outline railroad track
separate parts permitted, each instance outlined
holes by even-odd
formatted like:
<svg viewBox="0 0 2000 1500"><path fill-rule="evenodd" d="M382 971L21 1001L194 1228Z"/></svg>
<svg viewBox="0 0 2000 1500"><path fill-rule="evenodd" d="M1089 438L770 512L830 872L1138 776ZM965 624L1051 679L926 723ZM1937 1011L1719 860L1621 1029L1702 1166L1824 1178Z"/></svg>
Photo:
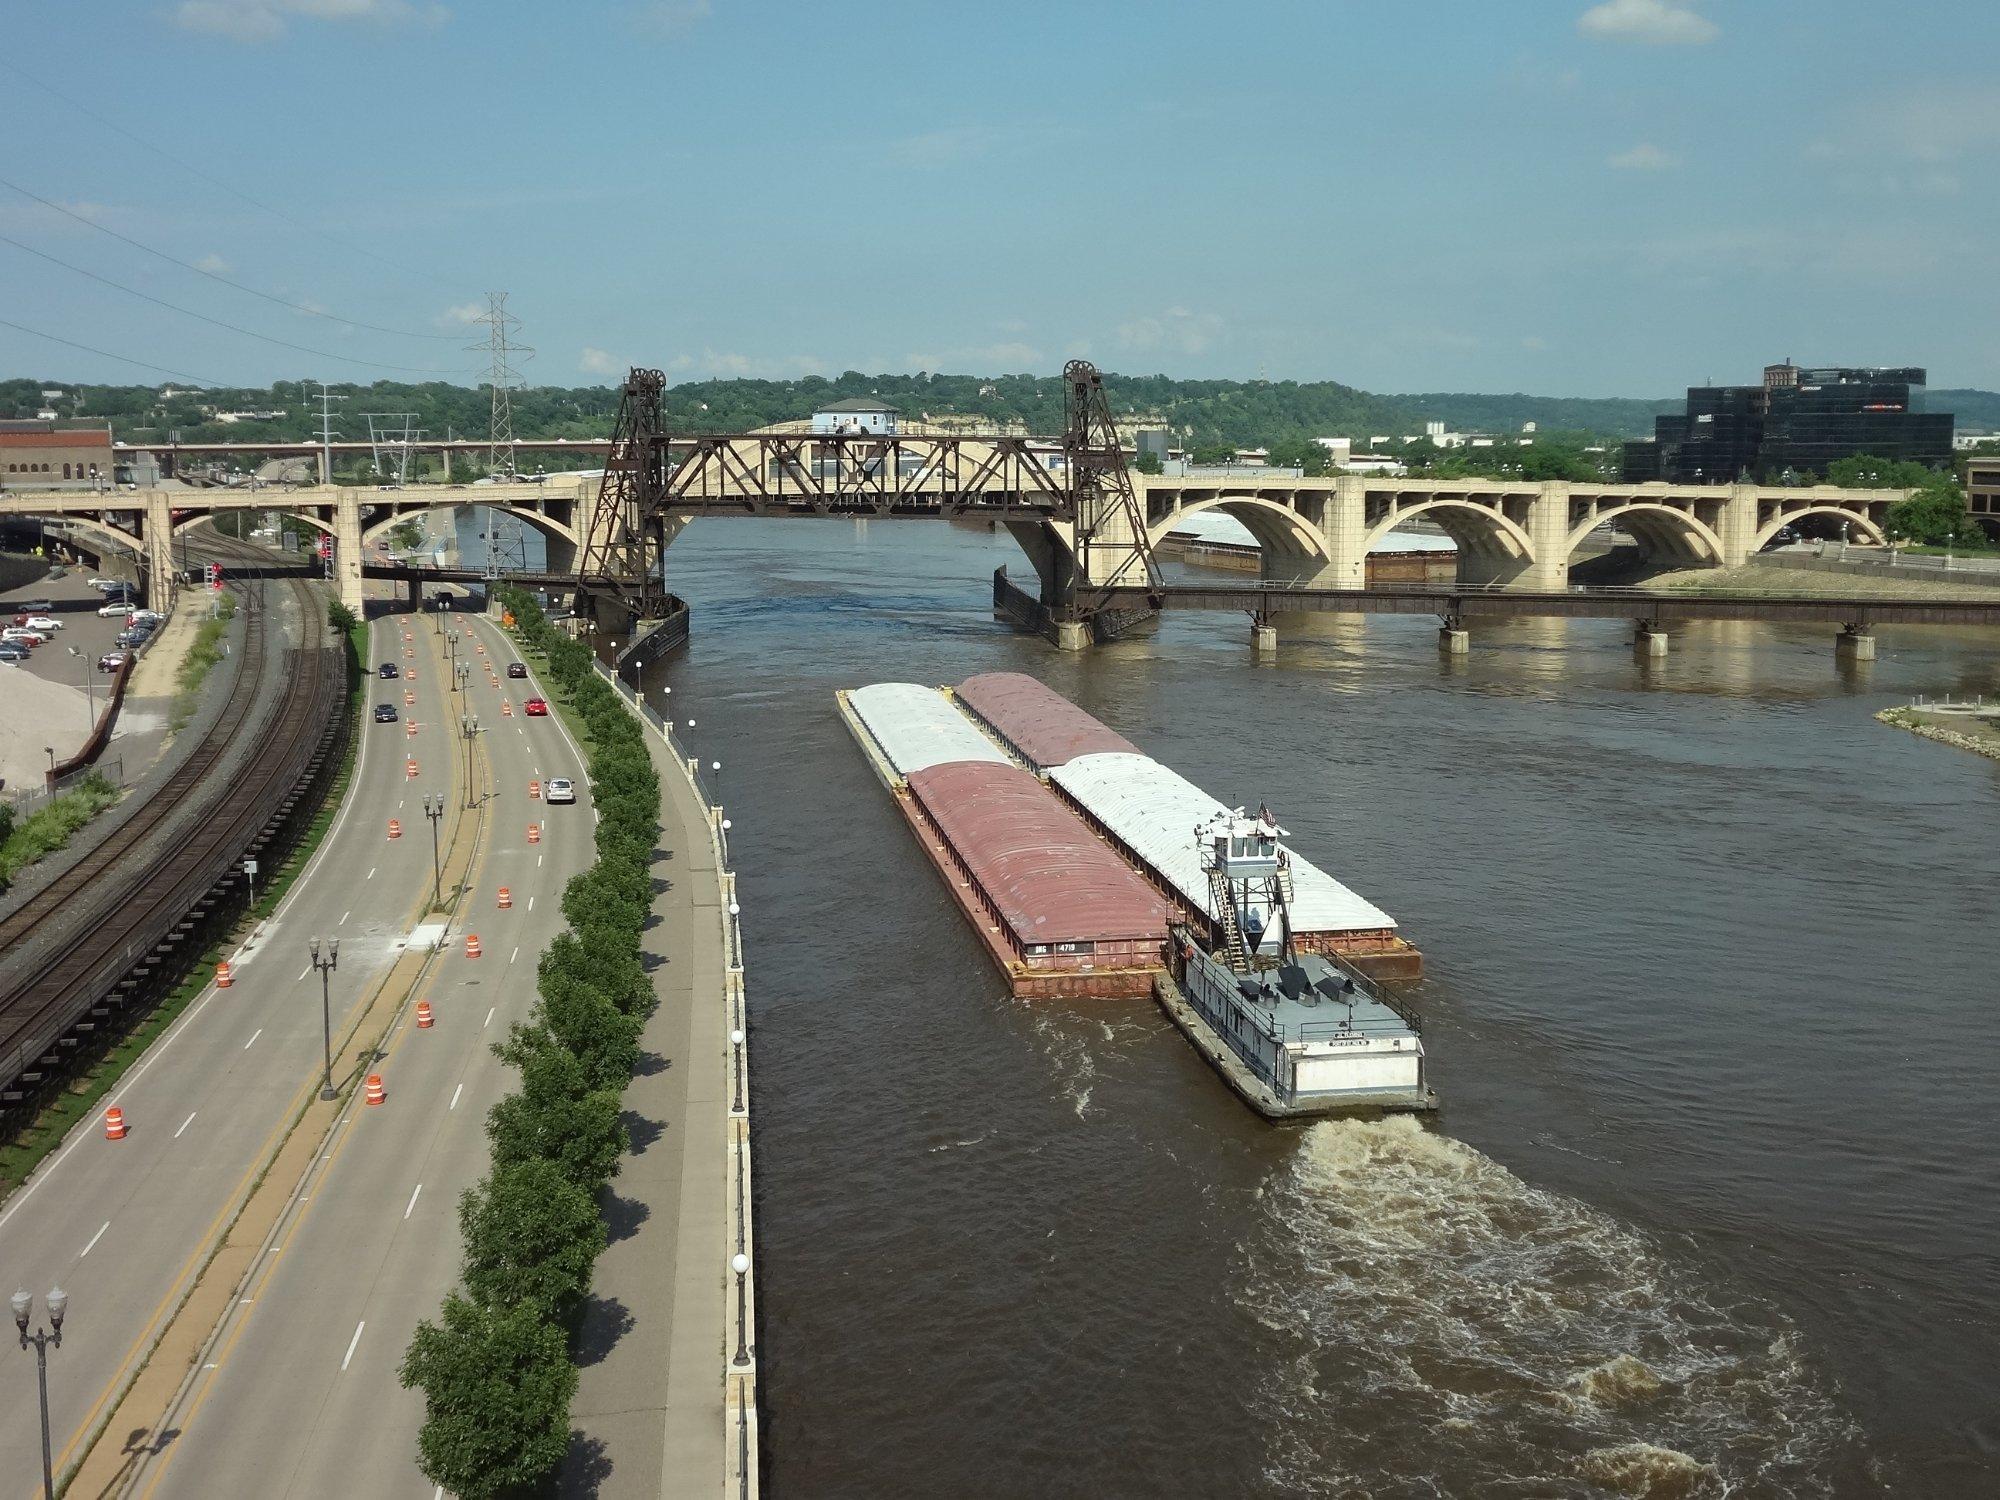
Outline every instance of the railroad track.
<svg viewBox="0 0 2000 1500"><path fill-rule="evenodd" d="M61 937L39 945L32 958L9 962L0 985L0 1088L9 1107L22 1101L21 1085L42 1082L50 1054L81 1042L123 997L141 996L157 950L172 949L217 904L216 885L229 878L239 855L297 801L300 788L336 742L346 686L344 651L323 646L285 653L283 696L250 757L219 795L201 783L215 771L232 741L251 727L266 669L264 589L261 582L247 593L244 657L221 716L174 775L123 828L0 924L0 953L61 914ZM194 822L183 839L147 839L182 816ZM294 584L312 624L317 600L306 586Z"/></svg>

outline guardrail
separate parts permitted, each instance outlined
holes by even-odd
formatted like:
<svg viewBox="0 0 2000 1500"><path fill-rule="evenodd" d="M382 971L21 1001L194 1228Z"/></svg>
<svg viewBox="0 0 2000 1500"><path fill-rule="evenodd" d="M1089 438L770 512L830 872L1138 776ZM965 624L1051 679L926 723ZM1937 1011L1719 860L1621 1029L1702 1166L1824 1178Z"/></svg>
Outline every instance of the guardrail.
<svg viewBox="0 0 2000 1500"><path fill-rule="evenodd" d="M725 1289L733 1282L733 1307L725 1306L724 1328L735 1327L722 1368L725 1429L725 1493L741 1500L751 1500L762 1492L758 1456L758 1424L755 1251L750 1113L751 1093L743 947L735 872L729 868L728 821L719 802L709 800L700 775L700 757L687 753L674 736L672 723L645 701L638 691L600 661L593 659L594 669L661 738L702 809L718 875L724 968L721 997L729 1049L724 1061L729 1231L732 1248L724 1280Z"/></svg>

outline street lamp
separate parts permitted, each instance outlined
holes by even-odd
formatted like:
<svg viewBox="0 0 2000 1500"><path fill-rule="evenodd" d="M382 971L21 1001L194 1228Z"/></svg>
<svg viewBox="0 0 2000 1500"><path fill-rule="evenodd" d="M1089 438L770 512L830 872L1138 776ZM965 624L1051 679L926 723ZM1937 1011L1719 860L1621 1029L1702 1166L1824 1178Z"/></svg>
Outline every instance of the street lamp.
<svg viewBox="0 0 2000 1500"><path fill-rule="evenodd" d="M736 1275L738 1311L738 1346L731 1363L735 1367L746 1367L750 1362L747 1344L745 1280L750 1263L747 1255L739 1252L731 1259L731 1266Z"/></svg>
<svg viewBox="0 0 2000 1500"><path fill-rule="evenodd" d="M89 660L80 649L74 646L66 646L66 650L73 656L78 658L83 670L87 699L88 722L93 726L96 721L94 702L94 681Z"/></svg>
<svg viewBox="0 0 2000 1500"><path fill-rule="evenodd" d="M33 1297L24 1290L17 1291L10 1300L23 1350L33 1347L37 1353L45 1500L53 1500L54 1494L50 1432L46 1354L50 1345L59 1348L69 1295L58 1286L48 1291L45 1300L50 1328L29 1333L33 1310Z"/></svg>
<svg viewBox="0 0 2000 1500"><path fill-rule="evenodd" d="M735 1068L735 1086L732 1113L740 1114L744 1112L742 1081L742 1051L745 1034L740 1028L731 1031L731 1042L734 1050Z"/></svg>
<svg viewBox="0 0 2000 1500"><path fill-rule="evenodd" d="M315 937L309 940L311 965L320 975L322 986L323 1034L323 1086L319 1097L324 1101L332 1101L338 1096L331 1083L330 1068L330 1019L329 976L337 966L338 938L326 939L326 957L321 958L321 940Z"/></svg>
<svg viewBox="0 0 2000 1500"><path fill-rule="evenodd" d="M466 795L465 807L470 810L477 804L473 794L472 773L472 748L474 737L481 731L477 715L461 714L461 727L464 750L464 776Z"/></svg>
<svg viewBox="0 0 2000 1500"><path fill-rule="evenodd" d="M441 866L439 850L439 824L445 810L445 800L442 793L425 793L423 797L423 810L430 822L433 836L434 878L434 908L441 906Z"/></svg>

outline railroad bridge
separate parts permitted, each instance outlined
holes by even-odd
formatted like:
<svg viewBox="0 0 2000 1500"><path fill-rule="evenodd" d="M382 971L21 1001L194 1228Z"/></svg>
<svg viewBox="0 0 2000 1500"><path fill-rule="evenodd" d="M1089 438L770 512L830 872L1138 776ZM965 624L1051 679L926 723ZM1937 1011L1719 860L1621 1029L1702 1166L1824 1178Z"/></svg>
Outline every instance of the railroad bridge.
<svg viewBox="0 0 2000 1500"><path fill-rule="evenodd" d="M1567 587L1570 561L1592 530L1612 522L1655 558L1675 566L1728 566L1746 561L1787 525L1881 544L1885 512L1903 491L1484 479L1297 478L1281 474L1149 476L1129 472L1097 370L1080 360L1065 367L1066 427L1051 439L914 432L889 435L772 430L743 434L670 435L665 429L660 372L632 371L600 475L551 475L533 482L369 488L327 486L0 494L0 515L61 517L78 542L134 555L156 608L172 588L174 537L204 517L227 510L283 510L334 538L335 576L342 600L359 607L366 560L392 526L420 512L483 504L518 518L545 538L549 573L574 578L604 627L621 634L666 613L662 554L687 521L702 515L979 517L1007 527L1033 565L1040 587L1036 622L1071 645L1130 616L1134 586L1159 591L1154 549L1186 516L1216 508L1240 519L1262 545L1266 581L1340 590L1363 585L1367 552L1396 526L1419 519L1438 526L1458 543L1460 583L1547 592Z"/></svg>

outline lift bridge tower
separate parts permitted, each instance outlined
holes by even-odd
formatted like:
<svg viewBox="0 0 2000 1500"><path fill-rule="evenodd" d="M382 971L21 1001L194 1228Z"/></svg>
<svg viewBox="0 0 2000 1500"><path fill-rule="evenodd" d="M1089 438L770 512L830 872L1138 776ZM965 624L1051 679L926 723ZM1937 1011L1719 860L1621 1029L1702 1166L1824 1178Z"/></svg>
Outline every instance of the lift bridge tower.
<svg viewBox="0 0 2000 1500"><path fill-rule="evenodd" d="M579 556L576 611L615 638L629 638L619 647L619 660L650 659L686 639L687 607L665 588L664 555L674 527L667 509L670 457L664 410L665 376L661 370L633 368L625 382L604 473Z"/></svg>

